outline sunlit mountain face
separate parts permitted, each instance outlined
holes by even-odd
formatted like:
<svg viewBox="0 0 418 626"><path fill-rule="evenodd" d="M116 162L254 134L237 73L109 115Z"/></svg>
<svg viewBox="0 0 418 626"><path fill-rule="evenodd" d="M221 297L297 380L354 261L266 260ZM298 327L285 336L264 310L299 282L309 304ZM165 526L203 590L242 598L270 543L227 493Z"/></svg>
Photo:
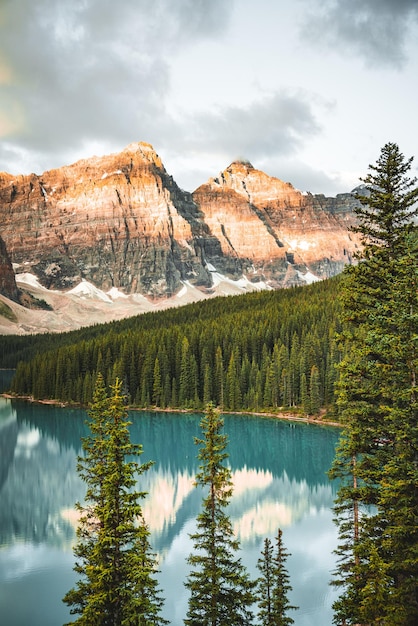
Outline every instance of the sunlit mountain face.
<svg viewBox="0 0 418 626"><path fill-rule="evenodd" d="M180 189L151 145L141 142L131 144L119 153L86 159L68 166L44 172L41 176L33 174L18 176L0 172L0 293L7 297L11 313L0 321L2 334L64 330L135 315L146 310L162 309L216 296L308 284L340 273L347 263L351 263L361 240L349 229L355 222L354 208L358 204L352 193L338 194L335 198L301 193L290 184L254 168L249 162L235 161L190 193ZM27 307L28 297L33 306Z"/></svg>

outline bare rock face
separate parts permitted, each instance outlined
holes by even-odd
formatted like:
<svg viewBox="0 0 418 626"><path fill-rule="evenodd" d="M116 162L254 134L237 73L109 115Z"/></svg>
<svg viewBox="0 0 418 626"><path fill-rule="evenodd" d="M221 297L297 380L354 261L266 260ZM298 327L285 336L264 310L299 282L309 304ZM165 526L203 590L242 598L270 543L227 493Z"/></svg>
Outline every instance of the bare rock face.
<svg viewBox="0 0 418 626"><path fill-rule="evenodd" d="M352 211L355 201L349 193L332 198L301 194L290 185L256 170L248 163L234 162L222 173L197 189L193 194L181 190L167 173L159 157L148 143L133 143L120 153L87 159L40 175L16 176L0 173L0 216L1 232L12 260L24 271L34 273L46 288L69 289L85 279L104 290L116 287L127 293L140 293L153 298L167 297L177 292L185 281L204 291L211 291L213 269L235 279L245 274L253 283L264 279L274 288L305 282L308 271L320 278L336 274L350 261L358 243L348 230L354 219Z"/></svg>
<svg viewBox="0 0 418 626"><path fill-rule="evenodd" d="M0 174L0 209L3 234L14 262L29 266L47 288L71 288L84 278L103 288L119 287L127 293L136 292L158 296L172 293L179 288L181 279L210 286L210 276L201 263L195 248L195 240L204 240L208 232L190 195L180 190L165 170L158 156L149 144L139 143L128 146L122 153L80 161L70 166L36 175L14 177Z"/></svg>
<svg viewBox="0 0 418 626"><path fill-rule="evenodd" d="M322 196L304 195L291 185L255 169L249 162L234 162L216 178L212 178L194 192L193 197L213 235L219 239L224 258L240 259L242 270L260 278L267 279L275 288L304 281L303 277L308 271L320 278L328 277L339 273L347 263L351 263L353 255L359 245L359 239L348 230L355 222L353 210L357 202L351 194L340 194L335 199ZM222 259L216 259L215 264L222 264Z"/></svg>
<svg viewBox="0 0 418 626"><path fill-rule="evenodd" d="M0 293L10 299L17 301L19 298L19 292L16 283L14 271L3 240L0 236Z"/></svg>

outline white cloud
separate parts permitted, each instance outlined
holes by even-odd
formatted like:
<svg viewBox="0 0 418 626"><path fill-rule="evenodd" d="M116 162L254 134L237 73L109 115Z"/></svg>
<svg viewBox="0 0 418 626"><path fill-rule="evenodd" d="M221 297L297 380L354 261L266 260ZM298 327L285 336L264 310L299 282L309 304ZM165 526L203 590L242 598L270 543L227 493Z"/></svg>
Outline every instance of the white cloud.
<svg viewBox="0 0 418 626"><path fill-rule="evenodd" d="M43 171L92 156L120 150L133 141L151 142L180 186L191 191L226 167L237 157L246 157L258 168L293 183L299 189L328 194L346 190L352 173L361 175L378 156L382 144L395 140L406 155L414 154L418 140L415 121L418 61L418 12L416 0L284 0L280 2L244 0L125 0L121 4L111 0L4 0L0 4L0 169L16 174Z"/></svg>

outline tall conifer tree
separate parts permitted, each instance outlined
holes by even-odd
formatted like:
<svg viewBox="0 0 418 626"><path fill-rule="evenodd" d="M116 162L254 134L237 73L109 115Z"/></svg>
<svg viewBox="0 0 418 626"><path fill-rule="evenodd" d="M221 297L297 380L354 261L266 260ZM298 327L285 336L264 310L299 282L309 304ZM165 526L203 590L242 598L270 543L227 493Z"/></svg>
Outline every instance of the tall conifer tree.
<svg viewBox="0 0 418 626"><path fill-rule="evenodd" d="M223 421L219 413L209 404L201 425L204 439L196 439L196 444L201 445L198 456L201 463L199 472L196 477L196 486L200 486L208 492L203 499L202 510L197 519L197 531L192 535L195 551L189 556L188 561L192 568L185 584L190 593L187 617L183 622L188 626L248 626L252 621L251 606L254 600L253 590L254 586L236 553L239 547L239 542L234 536L232 524L225 510L232 495L231 473L226 464L227 454L227 436L222 433Z"/></svg>
<svg viewBox="0 0 418 626"><path fill-rule="evenodd" d="M136 477L147 471L152 463L139 464L135 461L128 461L127 457L139 457L142 452L142 445L131 443L124 397L121 392L122 383L118 378L108 394L102 377L99 373L89 413L89 424L91 435L83 440L84 457L79 457L78 470L87 485L85 504L75 504L80 516L77 532L78 541L73 551L77 559L74 569L81 577L74 588L65 595L63 601L71 607L71 613L80 615L73 623L88 626L155 626L167 623L160 615L162 602L155 579L156 565L149 543L149 532L143 519L139 501L147 494L136 490Z"/></svg>
<svg viewBox="0 0 418 626"><path fill-rule="evenodd" d="M418 412L416 382L418 366L417 338L418 318L418 234L413 218L418 213L416 180L407 177L413 159L406 160L395 144L385 144L376 165L371 166L360 199L358 231L363 235L364 248L359 263L345 270L342 285L343 322L342 345L346 353L341 366L338 401L345 427L331 475L342 480L335 507L340 532L339 561L334 582L343 591L335 606L335 624L374 624L411 626L418 622L417 572L418 552L418 513L417 509L418 459Z"/></svg>
<svg viewBox="0 0 418 626"><path fill-rule="evenodd" d="M289 555L284 547L282 533L279 528L276 540L276 553L274 553L273 543L266 537L263 550L257 565L261 573L261 576L258 581L258 593L257 591L259 611L258 615L260 626L289 626L294 623L294 619L287 615L288 611L297 609L298 607L290 605L288 598L288 592L292 590L288 573L286 567L286 561Z"/></svg>

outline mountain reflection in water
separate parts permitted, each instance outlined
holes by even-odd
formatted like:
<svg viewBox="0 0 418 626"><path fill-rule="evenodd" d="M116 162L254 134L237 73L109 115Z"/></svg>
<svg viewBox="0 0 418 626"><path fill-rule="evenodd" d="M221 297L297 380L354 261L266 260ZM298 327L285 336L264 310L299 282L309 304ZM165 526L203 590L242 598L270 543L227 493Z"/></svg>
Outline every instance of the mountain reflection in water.
<svg viewBox="0 0 418 626"><path fill-rule="evenodd" d="M32 404L0 398L0 614L7 617L8 626L29 623L33 626L55 626L69 619L68 609L60 600L74 582L72 548L75 538L76 517L73 503L84 500L85 485L76 472L76 458L81 452L81 438L88 434L84 410ZM331 509L336 490L325 475L332 461L338 434L336 429L255 417L225 415L225 431L229 439L228 449L234 487L234 494L228 512L242 547L241 559L255 577L259 574L256 566L265 536L273 539L280 525L284 533L285 546L292 554L287 563L293 589L290 600L301 608L292 613L296 626L331 625L332 593L328 585L335 558L332 553L336 543ZM151 542L160 559L160 584L166 599L165 614L173 626L180 626L185 616L188 596L183 584L187 575L186 558L193 548L188 535L195 529L195 519L200 509L202 492L194 487L194 478L198 469L197 450L193 437L200 436L200 415L131 411L131 440L142 444L144 452L139 461L155 460L154 466L140 478L139 489L149 493L141 505L151 531ZM39 588L40 592L32 600L28 588ZM54 595L49 582L53 576Z"/></svg>

